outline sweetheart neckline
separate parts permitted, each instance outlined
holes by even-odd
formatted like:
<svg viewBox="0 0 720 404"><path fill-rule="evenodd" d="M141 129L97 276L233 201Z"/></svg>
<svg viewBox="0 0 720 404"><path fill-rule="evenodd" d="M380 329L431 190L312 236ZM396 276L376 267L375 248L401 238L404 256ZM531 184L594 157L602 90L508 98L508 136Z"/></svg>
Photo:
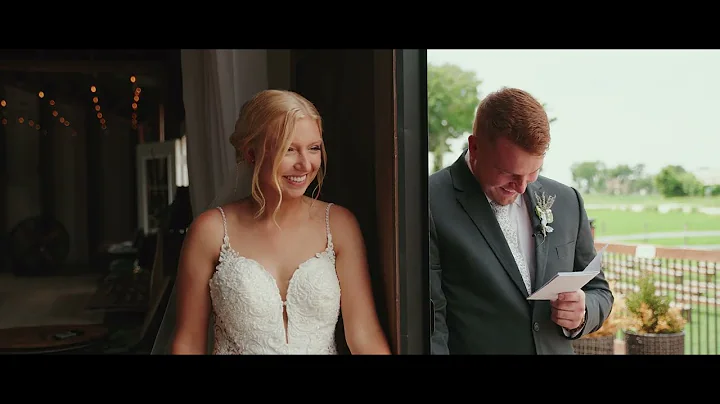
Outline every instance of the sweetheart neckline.
<svg viewBox="0 0 720 404"><path fill-rule="evenodd" d="M331 260L330 255L335 253L332 245L328 242L328 246L321 252L316 253L298 265L293 272L288 281L288 284L284 300L280 291L277 279L257 260L241 255L229 245L223 245L221 248L222 252L228 253L233 257L253 264L272 281L276 292L275 296L281 301L281 309L284 314L287 310L287 302L292 286L297 274L304 268L308 267L308 263L312 262L312 260L320 259L324 256ZM290 345L289 336L289 327L290 317L288 313L288 321L287 325L283 320L284 343L286 346ZM211 277L210 282L214 279L217 274L217 272ZM224 260L221 253L221 262L217 265L219 266Z"/></svg>
<svg viewBox="0 0 720 404"><path fill-rule="evenodd" d="M271 279L275 287L276 295L284 306L286 305L291 286L296 276L300 270L307 266L308 263L315 259L319 259L324 255L329 258L329 254L335 252L331 245L328 245L322 252L317 252L298 265L293 271L289 279L288 278L287 288L284 299L280 292L278 280L258 261L255 259L247 257L242 255L229 245L225 246L221 248L234 257L254 264L265 274Z"/></svg>

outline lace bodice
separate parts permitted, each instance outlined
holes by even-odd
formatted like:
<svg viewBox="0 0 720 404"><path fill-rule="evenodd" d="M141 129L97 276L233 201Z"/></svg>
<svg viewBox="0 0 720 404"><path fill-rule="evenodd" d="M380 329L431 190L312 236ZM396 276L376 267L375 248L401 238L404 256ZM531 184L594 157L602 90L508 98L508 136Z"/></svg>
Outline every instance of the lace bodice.
<svg viewBox="0 0 720 404"><path fill-rule="evenodd" d="M257 261L242 256L231 247L227 231L227 223L224 211L218 206L223 218L224 237L216 270L209 283L213 312L215 317L213 354L336 354L335 329L339 316L341 291L335 268L335 255L329 223L329 212L332 204L328 204L325 214L327 242L326 249L307 259L294 271L288 286L286 301L283 301L275 278ZM285 310L287 314L287 330L284 319Z"/></svg>

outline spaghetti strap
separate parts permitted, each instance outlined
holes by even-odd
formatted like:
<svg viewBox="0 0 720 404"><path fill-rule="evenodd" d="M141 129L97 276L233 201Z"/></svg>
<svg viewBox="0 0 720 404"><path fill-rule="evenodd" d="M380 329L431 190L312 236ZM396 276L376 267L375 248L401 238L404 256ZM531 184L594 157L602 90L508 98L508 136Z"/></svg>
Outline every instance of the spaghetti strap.
<svg viewBox="0 0 720 404"><path fill-rule="evenodd" d="M327 248L328 250L332 250L334 249L332 239L332 235L330 230L330 226L329 219L330 207L334 204L329 202L326 208L326 225L327 245L328 243Z"/></svg>
<svg viewBox="0 0 720 404"><path fill-rule="evenodd" d="M224 233L223 238L223 245L225 246L229 246L229 238L227 228L227 222L226 217L224 211L219 205L217 208L220 212L222 216Z"/></svg>

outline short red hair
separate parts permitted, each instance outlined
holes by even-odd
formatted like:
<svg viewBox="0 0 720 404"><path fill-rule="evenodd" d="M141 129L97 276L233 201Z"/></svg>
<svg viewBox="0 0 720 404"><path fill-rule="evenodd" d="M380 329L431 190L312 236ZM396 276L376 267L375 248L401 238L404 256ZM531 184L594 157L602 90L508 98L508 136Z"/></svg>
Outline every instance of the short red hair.
<svg viewBox="0 0 720 404"><path fill-rule="evenodd" d="M483 136L493 142L500 137L505 137L528 152L537 155L544 155L549 147L550 139L549 121L545 109L535 98L525 91L514 88L504 88L490 94L483 99L478 107L473 125L473 134L479 138Z"/></svg>

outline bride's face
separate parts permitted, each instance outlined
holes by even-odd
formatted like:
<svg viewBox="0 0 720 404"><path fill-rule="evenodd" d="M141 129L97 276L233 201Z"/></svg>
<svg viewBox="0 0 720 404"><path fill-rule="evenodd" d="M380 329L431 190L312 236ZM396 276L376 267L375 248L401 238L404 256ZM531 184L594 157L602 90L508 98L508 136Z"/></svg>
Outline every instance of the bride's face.
<svg viewBox="0 0 720 404"><path fill-rule="evenodd" d="M300 119L295 126L290 145L283 155L277 174L277 180L280 185L284 199L289 198L299 198L304 195L308 187L316 177L321 166L322 158L322 137L317 124L312 119ZM272 158L266 158L261 173L261 182L270 185L270 189L275 190L275 186L272 176ZM276 150L271 150L268 157L275 155Z"/></svg>

